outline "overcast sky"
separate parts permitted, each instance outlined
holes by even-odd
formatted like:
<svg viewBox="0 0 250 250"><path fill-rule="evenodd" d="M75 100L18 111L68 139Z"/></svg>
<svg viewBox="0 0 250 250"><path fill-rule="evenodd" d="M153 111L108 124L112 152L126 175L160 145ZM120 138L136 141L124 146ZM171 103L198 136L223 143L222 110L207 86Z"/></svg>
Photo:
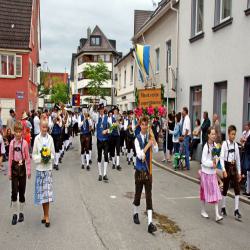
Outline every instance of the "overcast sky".
<svg viewBox="0 0 250 250"><path fill-rule="evenodd" d="M75 52L79 43L79 39L86 36L87 28L89 27L93 30L96 24L99 26L109 39L115 39L117 42L117 50L126 53L131 46L131 40L133 33L134 10L137 9L152 10L153 8L152 0L59 0L41 0L41 16L42 38L41 63L43 68L47 65L50 71L57 72L64 72L66 67L66 71L69 73L72 53Z"/></svg>

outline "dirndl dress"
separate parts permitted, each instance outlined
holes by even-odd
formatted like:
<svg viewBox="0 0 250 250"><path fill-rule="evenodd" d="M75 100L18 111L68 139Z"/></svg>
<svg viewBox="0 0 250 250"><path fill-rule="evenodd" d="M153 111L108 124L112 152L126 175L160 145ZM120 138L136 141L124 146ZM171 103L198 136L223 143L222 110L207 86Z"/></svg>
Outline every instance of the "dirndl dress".
<svg viewBox="0 0 250 250"><path fill-rule="evenodd" d="M36 172L35 189L34 199L35 205L40 205L45 203L49 203L54 201L53 186L52 172L51 170L43 171L39 171L37 170Z"/></svg>
<svg viewBox="0 0 250 250"><path fill-rule="evenodd" d="M219 202L222 198L218 183L217 176L216 174L207 174L201 171L200 176L200 200L205 202L208 203L214 204Z"/></svg>

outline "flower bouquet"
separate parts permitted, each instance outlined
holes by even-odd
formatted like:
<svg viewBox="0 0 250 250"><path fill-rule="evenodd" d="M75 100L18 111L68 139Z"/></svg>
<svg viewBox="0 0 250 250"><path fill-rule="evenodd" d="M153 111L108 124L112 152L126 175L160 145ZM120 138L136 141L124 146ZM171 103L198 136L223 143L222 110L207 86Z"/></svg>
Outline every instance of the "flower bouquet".
<svg viewBox="0 0 250 250"><path fill-rule="evenodd" d="M47 147L42 147L41 152L40 150L41 156L41 160L43 164L48 164L49 160L50 162L51 156L51 152L49 148Z"/></svg>
<svg viewBox="0 0 250 250"><path fill-rule="evenodd" d="M220 161L219 161L221 150L221 146L222 145L218 144L212 149L212 156L213 160L216 160L217 166L217 168L221 169Z"/></svg>
<svg viewBox="0 0 250 250"><path fill-rule="evenodd" d="M114 132L113 131L118 129L118 124L116 123L112 123L112 124L109 129L110 133Z"/></svg>

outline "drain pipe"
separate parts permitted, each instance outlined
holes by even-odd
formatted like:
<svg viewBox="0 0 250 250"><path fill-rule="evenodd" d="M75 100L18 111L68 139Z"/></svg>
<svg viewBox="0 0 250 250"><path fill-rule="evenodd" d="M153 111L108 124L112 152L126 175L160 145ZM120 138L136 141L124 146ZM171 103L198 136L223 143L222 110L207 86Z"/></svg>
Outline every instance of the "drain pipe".
<svg viewBox="0 0 250 250"><path fill-rule="evenodd" d="M176 37L177 43L176 47L177 45L176 52L176 80L175 78L176 82L175 90L176 94L175 109L176 112L177 106L177 87L178 77L179 61L179 10L173 7L173 0L171 0L171 9L176 12L177 16L177 22ZM176 0L176 2L179 2L179 0Z"/></svg>

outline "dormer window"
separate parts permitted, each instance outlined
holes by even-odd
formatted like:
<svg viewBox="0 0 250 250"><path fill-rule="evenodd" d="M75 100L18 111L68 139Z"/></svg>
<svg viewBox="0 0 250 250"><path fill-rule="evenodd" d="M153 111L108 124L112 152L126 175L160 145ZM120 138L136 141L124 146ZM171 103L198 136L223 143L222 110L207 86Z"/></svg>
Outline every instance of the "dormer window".
<svg viewBox="0 0 250 250"><path fill-rule="evenodd" d="M99 36L91 36L90 39L90 45L93 46L100 46L101 44L101 37Z"/></svg>

